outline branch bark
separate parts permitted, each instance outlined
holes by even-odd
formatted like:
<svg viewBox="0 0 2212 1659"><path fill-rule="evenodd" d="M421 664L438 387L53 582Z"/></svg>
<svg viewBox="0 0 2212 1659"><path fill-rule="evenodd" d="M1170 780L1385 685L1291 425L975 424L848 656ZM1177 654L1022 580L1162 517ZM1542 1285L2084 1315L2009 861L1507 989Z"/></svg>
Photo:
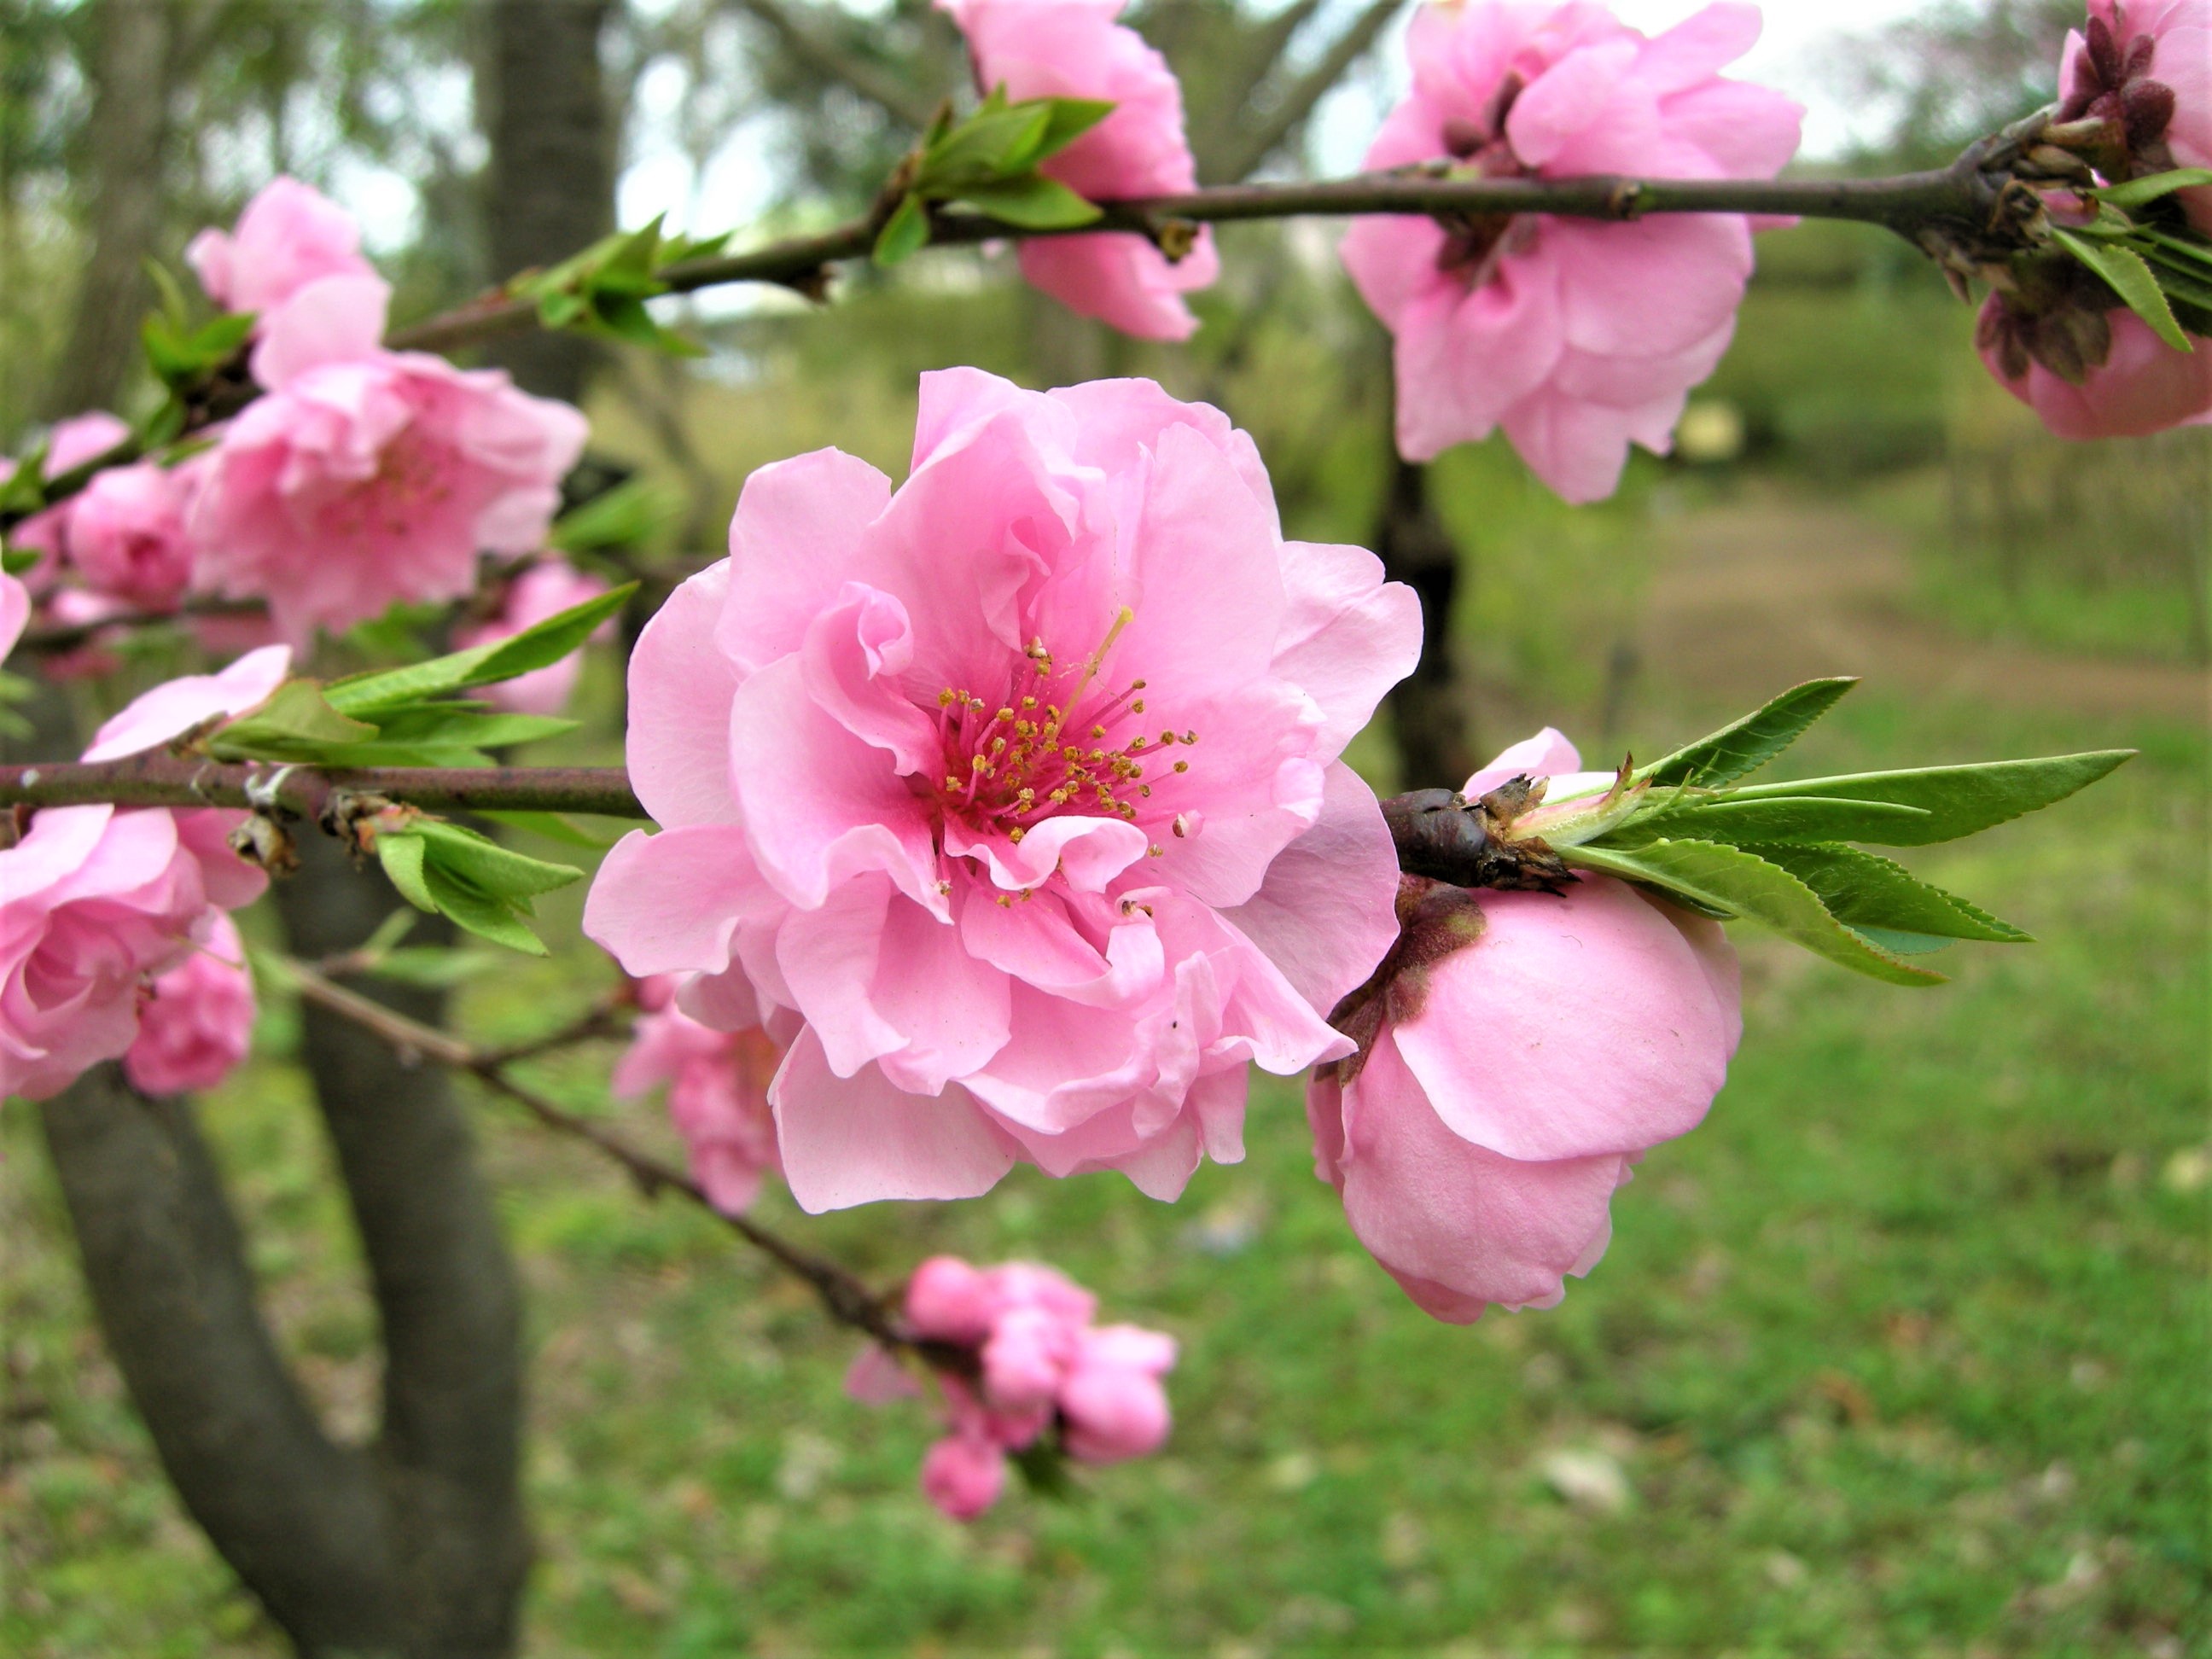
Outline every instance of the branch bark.
<svg viewBox="0 0 2212 1659"><path fill-rule="evenodd" d="M218 806L283 811L313 822L344 804L342 795L374 795L431 810L491 810L579 812L629 818L647 817L621 768L374 769L323 773L306 767L204 762L152 752L112 762L0 766L0 805L46 806L106 801L121 805Z"/></svg>

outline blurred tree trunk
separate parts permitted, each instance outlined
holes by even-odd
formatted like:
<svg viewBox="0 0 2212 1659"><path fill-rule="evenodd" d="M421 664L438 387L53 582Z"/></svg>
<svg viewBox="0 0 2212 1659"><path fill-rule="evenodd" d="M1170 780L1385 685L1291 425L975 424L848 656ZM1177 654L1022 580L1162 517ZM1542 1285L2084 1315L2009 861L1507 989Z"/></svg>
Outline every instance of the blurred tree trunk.
<svg viewBox="0 0 2212 1659"><path fill-rule="evenodd" d="M1423 628L1421 654L1413 672L1393 688L1387 699L1402 788L1457 787L1474 771L1466 695L1455 670L1449 626L1461 577L1459 552L1427 496L1427 470L1397 455L1394 448L1389 459L1389 477L1372 543L1389 579L1411 586L1419 599Z"/></svg>
<svg viewBox="0 0 2212 1659"><path fill-rule="evenodd" d="M489 8L488 80L481 89L491 149L486 202L487 242L496 276L501 279L527 267L548 265L583 248L613 228L616 143L599 50L610 0L494 0ZM528 392L578 402L594 355L592 343L574 334L531 333L501 343L493 356Z"/></svg>
<svg viewBox="0 0 2212 1659"><path fill-rule="evenodd" d="M110 0L92 12L94 103L84 136L90 245L69 340L45 400L55 418L114 404L127 381L149 294L143 263L155 252L163 217L165 172L161 155L168 137L179 19L173 0Z"/></svg>

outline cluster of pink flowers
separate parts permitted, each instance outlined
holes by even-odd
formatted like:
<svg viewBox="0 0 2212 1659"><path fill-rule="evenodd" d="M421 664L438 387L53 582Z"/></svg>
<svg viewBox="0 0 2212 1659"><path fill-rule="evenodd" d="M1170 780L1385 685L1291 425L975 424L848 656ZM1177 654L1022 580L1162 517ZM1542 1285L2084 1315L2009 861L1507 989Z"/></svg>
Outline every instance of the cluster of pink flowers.
<svg viewBox="0 0 2212 1659"><path fill-rule="evenodd" d="M771 1091L785 1178L812 1212L884 1199L972 1197L1024 1158L1055 1175L1113 1167L1158 1197L1178 1194L1200 1158L1238 1159L1248 1065L1288 1075L1348 1048L1323 1014L1370 973L1391 943L1397 861L1373 794L1337 757L1419 651L1418 603L1363 550L1284 541L1265 471L1249 439L1218 412L1131 380L1034 394L972 369L924 376L912 474L903 487L835 449L763 468L748 479L732 526L730 559L686 581L648 626L630 662L629 775L661 832L632 834L609 853L590 893L584 925L633 975L685 974L684 1008L718 1030L793 1030Z"/></svg>
<svg viewBox="0 0 2212 1659"><path fill-rule="evenodd" d="M232 235L210 229L189 251L210 296L229 308L257 312L252 369L266 393L219 431L215 448L171 468L147 462L103 471L82 493L26 521L12 538L43 553L33 585L44 589L66 569L74 582L49 599L57 621L94 622L120 610L173 611L191 591L268 602L276 631L296 645L375 617L393 603L457 599L475 590L480 553L535 554L559 505L559 481L581 453L586 425L574 408L520 393L500 370L460 371L440 357L381 348L389 288L360 256L358 228L342 210L297 180L280 177L253 198ZM58 425L45 469L51 477L115 446L130 430L112 416L94 413ZM519 695L556 702L570 665Z"/></svg>
<svg viewBox="0 0 2212 1659"><path fill-rule="evenodd" d="M1402 945L1372 988L1356 1057L1318 1069L1307 1094L1318 1175L1338 1188L1354 1233L1421 1308L1441 1320L1470 1322L1487 1306L1550 1306L1562 1297L1565 1276L1588 1273L1608 1243L1610 1198L1645 1152L1698 1126L1720 1087L1741 1031L1737 962L1720 927L1611 878L1584 874L1565 894L1470 891L1410 876L1401 878ZM1609 786L1613 774L1580 774L1575 749L1549 729L1502 754L1464 786L1471 799L1521 776L1549 780L1548 799L1562 801Z"/></svg>
<svg viewBox="0 0 2212 1659"><path fill-rule="evenodd" d="M1691 388L1711 373L1727 348L1753 261L1751 224L1739 216L1666 215L1622 225L1531 215L1472 219L1450 227L1431 218L1364 218L1346 235L1342 258L1364 299L1395 336L1398 446L1407 459L1422 460L1501 427L1532 471L1569 501L1595 501L1616 489L1632 441L1664 454ZM1371 170L1446 160L1482 178L1547 178L1595 173L1699 179L1771 178L1792 157L1799 141L1802 108L1781 94L1718 74L1756 42L1761 19L1753 4L1716 3L1659 38L1647 39L1588 0L1424 6L1408 32L1413 89L1389 118L1365 159Z"/></svg>
<svg viewBox="0 0 2212 1659"><path fill-rule="evenodd" d="M2177 351L2086 271L2068 265L2050 291L1992 293L1981 311L1977 343L1990 374L2059 436L2074 440L2142 436L2178 426L2212 423L2212 346ZM2086 30L2069 33L2062 58L2060 123L2102 122L2105 135L2091 147L2097 168L2112 183L2179 167L2212 167L2212 0L2091 0ZM2212 186L2177 192L2175 199L2196 230L2212 234Z"/></svg>
<svg viewBox="0 0 2212 1659"><path fill-rule="evenodd" d="M1105 201L1189 191L1196 183L1195 164L1187 141L1181 87L1163 58L1133 30L1115 21L1127 0L937 0L966 37L980 89L1004 87L1012 101L1052 97L1107 100L1115 106L1104 120L1043 163L1039 170L1091 200ZM1210 231L1201 230L1189 252L1173 262L1144 236L1124 233L1085 234L1024 240L1018 256L1025 279L1068 307L1139 337L1181 340L1198 326L1182 296L1212 284L1220 268Z"/></svg>
<svg viewBox="0 0 2212 1659"><path fill-rule="evenodd" d="M203 951L242 968L242 950L223 913L252 901L266 885L263 873L230 851L226 837L243 814L217 810L124 809L101 805L46 808L34 814L19 842L0 852L0 1092L40 1099L59 1091L94 1063L127 1056L134 1080L152 1091L210 1085L242 1055L252 1015L250 985L194 962ZM221 674L173 682L145 694L100 729L87 760L116 759L161 744L214 714L239 714L264 700L289 672L289 652L273 647L245 658ZM149 1029L141 1021L150 994L158 1012ZM0 618L21 608L0 602Z"/></svg>
<svg viewBox="0 0 2212 1659"><path fill-rule="evenodd" d="M1004 1492L1008 1453L1024 1450L1056 1430L1059 1447L1075 1461L1100 1466L1155 1453L1167 1438L1172 1419L1162 1379L1175 1364L1177 1348L1172 1337L1131 1325L1095 1327L1096 1297L1051 1268L1021 1261L980 1270L957 1258L939 1255L920 1265L908 1282L905 1301L906 1324L917 1339L973 1350L977 1367L973 1385L949 1374L939 1376L950 1431L926 1454L920 1480L929 1501L952 1518L969 1521L991 1507ZM873 1403L915 1391L912 1382L882 1350L870 1349L856 1361L848 1385L855 1396Z"/></svg>
<svg viewBox="0 0 2212 1659"><path fill-rule="evenodd" d="M634 1098L665 1085L672 1121L686 1143L692 1172L713 1204L726 1213L740 1213L753 1203L764 1174L781 1170L767 1089L782 1055L781 1047L757 1026L733 1031L716 1030L693 1019L675 1004L676 979L659 975L638 981L635 995L642 1012L635 1024L632 1043L613 1070L611 1087L617 1098Z"/></svg>

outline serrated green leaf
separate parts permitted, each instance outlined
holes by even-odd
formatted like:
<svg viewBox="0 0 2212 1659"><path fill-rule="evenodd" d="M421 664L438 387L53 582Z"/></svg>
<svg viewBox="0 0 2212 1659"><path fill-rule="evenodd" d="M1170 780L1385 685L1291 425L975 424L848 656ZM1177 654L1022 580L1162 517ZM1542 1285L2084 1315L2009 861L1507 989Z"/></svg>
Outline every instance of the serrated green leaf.
<svg viewBox="0 0 2212 1659"><path fill-rule="evenodd" d="M1836 844L1769 845L1747 846L1744 849L1787 870L1811 888L1835 919L1872 938L1888 933L1944 941L1960 939L2008 944L2032 942L2030 936L1950 893L1917 878L1894 862L1855 848Z"/></svg>
<svg viewBox="0 0 2212 1659"><path fill-rule="evenodd" d="M1854 678L1842 677L1809 681L1785 691L1757 711L1636 772L1635 780L1659 785L1685 785L1716 788L1755 771L1784 750L1859 682Z"/></svg>
<svg viewBox="0 0 2212 1659"><path fill-rule="evenodd" d="M438 909L465 930L523 953L543 957L550 952L513 905L489 896L448 874L438 863L427 864L424 872L425 884Z"/></svg>
<svg viewBox="0 0 2212 1659"><path fill-rule="evenodd" d="M2148 263L2132 248L2117 245L2101 245L2063 228L2053 228L2053 238L2104 281L2123 301L2172 349L2186 353L2194 351L2189 337L2179 325Z"/></svg>
<svg viewBox="0 0 2212 1659"><path fill-rule="evenodd" d="M408 831L383 831L377 834L374 845L380 866L394 887L410 903L424 912L435 913L439 908L426 882L427 861L425 843L420 836Z"/></svg>
<svg viewBox="0 0 2212 1659"><path fill-rule="evenodd" d="M2156 228L2142 228L2138 238L2164 251L2212 268L2212 243L2193 236L2185 236Z"/></svg>
<svg viewBox="0 0 2212 1659"><path fill-rule="evenodd" d="M1064 184L1035 173L965 188L957 198L996 219L1026 229L1051 229L1091 224L1102 216L1101 210Z"/></svg>
<svg viewBox="0 0 2212 1659"><path fill-rule="evenodd" d="M921 250L929 241L930 226L927 208L919 192L909 192L902 198L878 235L872 255L874 264L884 268L892 267Z"/></svg>
<svg viewBox="0 0 2212 1659"><path fill-rule="evenodd" d="M1565 854L1571 863L1687 896L1702 905L1759 922L1830 961L1886 982L1915 988L1942 982L1944 976L1902 961L1834 919L1807 883L1779 866L1739 848L1708 842L1660 841L1634 850L1577 848Z"/></svg>
<svg viewBox="0 0 2212 1659"><path fill-rule="evenodd" d="M285 681L261 705L218 728L207 740L208 752L222 760L262 759L310 763L325 762L331 750L374 738L377 727L349 717L331 705L317 681L301 678Z"/></svg>
<svg viewBox="0 0 2212 1659"><path fill-rule="evenodd" d="M2122 184L2098 188L2094 194L2102 202L2124 210L2142 207L2179 190L2212 185L2212 170L2199 168L2179 168L2126 181Z"/></svg>
<svg viewBox="0 0 2212 1659"><path fill-rule="evenodd" d="M382 709L415 703L450 692L512 678L560 659L585 642L598 625L619 611L638 584L631 582L560 613L504 641L490 643L396 669L366 672L331 683L323 690L331 705L346 714L373 718Z"/></svg>
<svg viewBox="0 0 2212 1659"><path fill-rule="evenodd" d="M2142 250L2152 264L2155 276L2170 300L2201 307L2212 302L2212 265L2192 261L2152 244Z"/></svg>
<svg viewBox="0 0 2212 1659"><path fill-rule="evenodd" d="M571 866L533 859L503 847L471 830L441 820L426 818L411 826L410 833L419 836L426 844L428 867L465 883L491 898L512 901L529 898L568 886L582 878L583 872Z"/></svg>
<svg viewBox="0 0 2212 1659"><path fill-rule="evenodd" d="M1869 841L1893 844L1887 832L1932 817L1926 809L1903 805L1815 797L1779 796L1747 800L1728 798L1698 802L1631 821L1623 832L1599 838L1603 844L1633 845L1647 836L1718 841L1741 847L1755 842L1790 842Z"/></svg>
<svg viewBox="0 0 2212 1659"><path fill-rule="evenodd" d="M1923 846L1970 836L2057 802L2106 776L2136 752L2124 749L2069 756L1905 770L1748 786L1732 792L1733 799L1814 797L1898 804L1922 808L1930 815L1924 820L1899 821L1881 836L1879 845Z"/></svg>

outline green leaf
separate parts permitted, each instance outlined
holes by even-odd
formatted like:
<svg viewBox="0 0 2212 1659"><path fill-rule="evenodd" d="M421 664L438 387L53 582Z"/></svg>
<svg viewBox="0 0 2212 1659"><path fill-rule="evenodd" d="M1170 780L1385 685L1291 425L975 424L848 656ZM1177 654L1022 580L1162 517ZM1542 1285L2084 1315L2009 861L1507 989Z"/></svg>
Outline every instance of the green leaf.
<svg viewBox="0 0 2212 1659"><path fill-rule="evenodd" d="M2142 250L2154 267L2154 274L2170 300L2202 307L2212 302L2212 265L2191 260L2153 244Z"/></svg>
<svg viewBox="0 0 2212 1659"><path fill-rule="evenodd" d="M2053 228L2052 237L2102 279L2167 345L2185 353L2194 351L2189 337L2181 329L2148 264L2131 248L2115 245L2100 245L2063 228Z"/></svg>
<svg viewBox="0 0 2212 1659"><path fill-rule="evenodd" d="M43 556L36 550L14 545L0 546L0 571L9 575L20 576L37 566Z"/></svg>
<svg viewBox="0 0 2212 1659"><path fill-rule="evenodd" d="M1110 115L1116 106L1110 100L1057 97L1043 100L1048 106L1048 123L1034 159L1041 160L1058 152Z"/></svg>
<svg viewBox="0 0 2212 1659"><path fill-rule="evenodd" d="M566 552L586 552L607 548L635 546L646 541L682 510L682 495L670 486L643 478L632 478L596 496L560 517L552 526L548 538L550 545Z"/></svg>
<svg viewBox="0 0 2212 1659"><path fill-rule="evenodd" d="M1741 846L1753 842L1890 842L1887 832L1933 817L1926 809L1898 804L1811 797L1778 796L1748 800L1729 798L1703 801L1631 821L1624 834L1599 838L1604 844L1633 844L1644 836L1718 841Z"/></svg>
<svg viewBox="0 0 2212 1659"><path fill-rule="evenodd" d="M1036 173L1015 178L966 187L957 198L1005 222L1029 229L1053 229L1092 223L1102 216L1101 210L1064 184Z"/></svg>
<svg viewBox="0 0 2212 1659"><path fill-rule="evenodd" d="M45 467L49 451L49 441L43 438L15 460L12 471L0 479L0 510L27 514L36 511L45 505Z"/></svg>
<svg viewBox="0 0 2212 1659"><path fill-rule="evenodd" d="M903 198L879 232L872 254L874 264L886 269L899 263L926 246L931 232L927 209L919 192L911 191Z"/></svg>
<svg viewBox="0 0 2212 1659"><path fill-rule="evenodd" d="M501 953L474 949L455 949L423 946L390 951L364 970L370 976L424 988L447 988L497 969L507 960Z"/></svg>
<svg viewBox="0 0 2212 1659"><path fill-rule="evenodd" d="M480 811L474 815L491 822L522 830L564 845L600 853L612 847L624 831L605 834L593 831L565 814L518 811Z"/></svg>
<svg viewBox="0 0 2212 1659"><path fill-rule="evenodd" d="M524 899L568 886L582 878L583 872L570 866L537 860L513 851L469 829L438 819L424 818L411 826L409 832L423 839L429 868L466 884L490 897L505 900Z"/></svg>
<svg viewBox="0 0 2212 1659"><path fill-rule="evenodd" d="M380 831L374 844L382 869L395 888L408 902L424 912L435 913L439 908L426 882L426 846L421 836L407 831Z"/></svg>
<svg viewBox="0 0 2212 1659"><path fill-rule="evenodd" d="M217 729L207 740L208 751L220 760L261 759L301 762L321 762L333 748L360 743L377 736L377 727L349 717L331 705L317 681L301 678L285 681L261 705Z"/></svg>
<svg viewBox="0 0 2212 1659"><path fill-rule="evenodd" d="M994 106L988 100L983 106L924 151L915 184L922 190L951 190L970 183L1028 171L1054 123L1053 112L1041 101Z"/></svg>
<svg viewBox="0 0 2212 1659"><path fill-rule="evenodd" d="M2138 237L2159 249L2212 268L2212 243L2193 236L2185 236L2156 228L2142 228Z"/></svg>
<svg viewBox="0 0 2212 1659"><path fill-rule="evenodd" d="M2099 188L2094 193L2100 201L2123 209L2134 209L2148 204L2179 190L2212 185L2212 171L2202 168L2179 168L2126 181L2119 185Z"/></svg>
<svg viewBox="0 0 2212 1659"><path fill-rule="evenodd" d="M477 685L512 678L560 659L581 645L599 624L619 611L638 584L632 582L562 612L506 641L489 644L396 669L363 672L333 682L324 689L331 706L347 714L374 717L380 711Z"/></svg>
<svg viewBox="0 0 2212 1659"><path fill-rule="evenodd" d="M1741 849L1712 842L1661 841L1632 851L1580 847L1565 854L1570 862L1688 897L1702 906L1764 924L1831 962L1888 983L1917 987L1942 982L1944 976L1905 963L1837 921L1807 883L1781 866Z"/></svg>
<svg viewBox="0 0 2212 1659"><path fill-rule="evenodd" d="M1635 780L1656 784L1717 787L1756 770L1785 750L1859 682L1854 678L1835 678L1808 681L1782 694L1755 712L1637 772Z"/></svg>
<svg viewBox="0 0 2212 1659"><path fill-rule="evenodd" d="M432 862L424 870L425 883L436 908L465 930L527 955L544 957L549 954L544 945L525 922L512 904L490 896L450 875L439 865Z"/></svg>
<svg viewBox="0 0 2212 1659"><path fill-rule="evenodd" d="M366 957L380 957L394 950L416 925L416 915L412 909L402 908L392 911L363 943L355 949L358 954Z"/></svg>
<svg viewBox="0 0 2212 1659"><path fill-rule="evenodd" d="M1838 921L1878 940L1887 934L1945 942L1960 939L1992 943L2032 943L2028 934L1988 915L1962 898L1922 881L1889 860L1845 845L1754 845L1743 849L1788 870L1809 887Z"/></svg>
<svg viewBox="0 0 2212 1659"><path fill-rule="evenodd" d="M1734 799L1818 797L1864 802L1886 802L1924 809L1929 817L1892 823L1879 838L1881 844L1905 846L1932 844L1970 836L2053 804L2100 780L2135 755L2131 749L2051 757L1923 769L1750 786L1731 793Z"/></svg>

